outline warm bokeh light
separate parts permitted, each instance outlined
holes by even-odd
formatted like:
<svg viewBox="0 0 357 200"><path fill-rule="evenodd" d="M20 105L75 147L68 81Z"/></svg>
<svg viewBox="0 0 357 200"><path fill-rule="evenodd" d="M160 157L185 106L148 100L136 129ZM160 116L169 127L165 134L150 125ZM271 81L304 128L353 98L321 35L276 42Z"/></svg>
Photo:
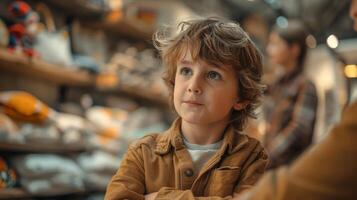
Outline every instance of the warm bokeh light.
<svg viewBox="0 0 357 200"><path fill-rule="evenodd" d="M310 34L310 35L307 36L306 41L306 45L310 48L316 48L317 44L316 40L314 36Z"/></svg>
<svg viewBox="0 0 357 200"><path fill-rule="evenodd" d="M349 78L357 78L357 65L346 65L344 69L345 76Z"/></svg>

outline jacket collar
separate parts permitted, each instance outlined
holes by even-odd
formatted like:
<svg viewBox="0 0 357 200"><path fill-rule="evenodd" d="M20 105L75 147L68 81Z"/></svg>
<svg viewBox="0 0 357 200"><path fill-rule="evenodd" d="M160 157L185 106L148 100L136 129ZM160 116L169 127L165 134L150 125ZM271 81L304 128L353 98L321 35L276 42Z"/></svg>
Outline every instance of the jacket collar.
<svg viewBox="0 0 357 200"><path fill-rule="evenodd" d="M181 118L177 118L173 123L171 127L163 133L157 137L157 144L155 149L155 153L162 155L167 154L171 150L179 151L185 147L181 133ZM244 135L236 131L233 127L229 125L226 129L224 134L223 143L220 151L227 151L230 155L236 152L242 148L248 142L248 138Z"/></svg>
<svg viewBox="0 0 357 200"><path fill-rule="evenodd" d="M162 155L163 155L169 152L169 151L173 146L177 151L177 148L182 148L184 147L180 131L181 123L181 118L177 118L173 123L171 127L163 133L157 136L157 143L155 151L155 153Z"/></svg>

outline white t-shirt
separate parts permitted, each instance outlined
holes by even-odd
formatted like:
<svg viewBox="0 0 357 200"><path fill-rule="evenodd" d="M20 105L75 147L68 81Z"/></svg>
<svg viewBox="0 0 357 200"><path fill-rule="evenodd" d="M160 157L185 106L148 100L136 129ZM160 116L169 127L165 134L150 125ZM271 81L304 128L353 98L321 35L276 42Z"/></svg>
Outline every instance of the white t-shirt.
<svg viewBox="0 0 357 200"><path fill-rule="evenodd" d="M192 144L190 143L184 138L184 143L187 148L188 151L191 156L193 162L194 168L194 173L197 174L198 174L201 169L206 162L218 151L222 144L223 140L220 140L219 142L211 144L205 145Z"/></svg>

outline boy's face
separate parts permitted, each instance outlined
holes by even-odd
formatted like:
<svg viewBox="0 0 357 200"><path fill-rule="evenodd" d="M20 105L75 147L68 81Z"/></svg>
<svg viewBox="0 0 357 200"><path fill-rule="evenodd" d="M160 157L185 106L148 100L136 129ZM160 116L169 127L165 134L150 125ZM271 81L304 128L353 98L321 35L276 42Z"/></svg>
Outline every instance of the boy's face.
<svg viewBox="0 0 357 200"><path fill-rule="evenodd" d="M174 92L174 105L176 110L179 115L185 122L204 125L220 122L226 123L230 119L230 115L232 108L239 106L237 102L238 98L238 81L235 72L232 67L226 66L221 66L218 68L199 60L195 63L192 59L190 51L187 51L178 62L175 79Z"/></svg>

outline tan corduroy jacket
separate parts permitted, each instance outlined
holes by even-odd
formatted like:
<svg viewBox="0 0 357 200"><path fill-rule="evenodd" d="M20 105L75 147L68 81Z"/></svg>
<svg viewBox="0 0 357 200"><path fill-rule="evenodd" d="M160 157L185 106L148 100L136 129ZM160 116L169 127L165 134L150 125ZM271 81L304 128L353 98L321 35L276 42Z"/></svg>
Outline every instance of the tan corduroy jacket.
<svg viewBox="0 0 357 200"><path fill-rule="evenodd" d="M357 101L344 112L340 123L334 127L327 137L304 154L294 163L289 167L283 167L265 174L254 189L250 191L250 195L239 198L246 200L334 200L357 200Z"/></svg>
<svg viewBox="0 0 357 200"><path fill-rule="evenodd" d="M227 128L224 137L222 146L212 158L204 165L199 174L193 172L194 167L189 153L185 147L183 141L180 131L181 120L177 119L169 130L163 133L146 136L130 146L126 155L121 163L120 167L112 179L107 188L105 199L108 200L128 199L133 200L140 199L144 199L146 194L158 192L156 199L168 199L172 200L183 199L230 199L235 193L239 193L244 190L251 188L264 172L267 161L267 155L258 141L245 135L235 132L232 127Z"/></svg>

